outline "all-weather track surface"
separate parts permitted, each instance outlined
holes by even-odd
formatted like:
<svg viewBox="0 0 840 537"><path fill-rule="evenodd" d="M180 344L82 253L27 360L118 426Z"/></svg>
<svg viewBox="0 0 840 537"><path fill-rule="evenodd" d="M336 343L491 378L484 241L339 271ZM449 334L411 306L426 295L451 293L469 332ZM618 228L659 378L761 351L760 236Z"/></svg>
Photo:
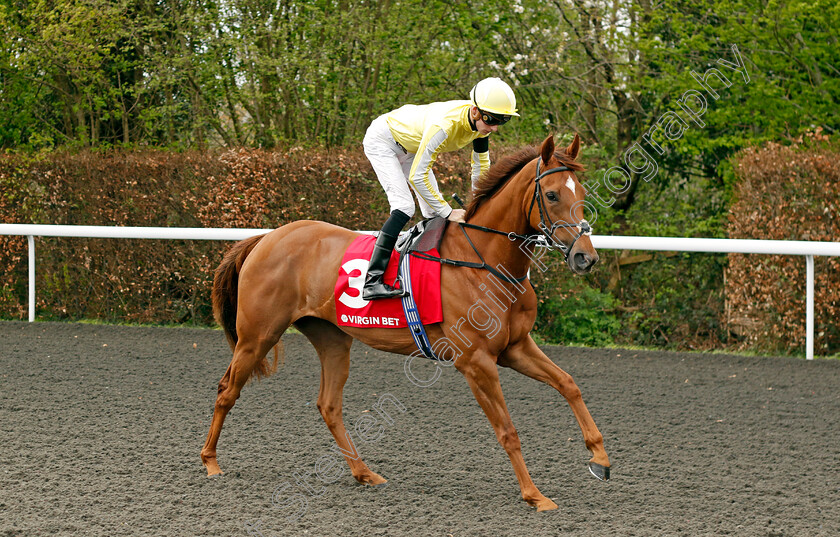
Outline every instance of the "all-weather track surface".
<svg viewBox="0 0 840 537"><path fill-rule="evenodd" d="M602 433L613 464L611 482L598 482L584 468L589 457L570 409L557 391L512 371L500 369L502 384L533 480L561 508L540 514L522 501L510 463L462 376L451 367L443 370L439 380L424 389L408 381L403 358L354 344L343 412L359 452L373 470L390 479L387 486L373 489L355 483L345 465L329 468L334 443L316 408L320 367L315 351L302 335L285 335L286 361L273 377L248 385L225 423L218 449L224 476L208 479L198 457L210 423L218 383L232 356L220 330L122 327L78 324L1 322L0 333L0 536L444 536L834 536L840 534L840 371L839 361L553 347L544 351L575 378ZM434 365L415 361L415 377L433 378ZM352 427L358 421L369 428L365 442ZM319 459L321 475L333 481L326 484L315 473Z"/></svg>

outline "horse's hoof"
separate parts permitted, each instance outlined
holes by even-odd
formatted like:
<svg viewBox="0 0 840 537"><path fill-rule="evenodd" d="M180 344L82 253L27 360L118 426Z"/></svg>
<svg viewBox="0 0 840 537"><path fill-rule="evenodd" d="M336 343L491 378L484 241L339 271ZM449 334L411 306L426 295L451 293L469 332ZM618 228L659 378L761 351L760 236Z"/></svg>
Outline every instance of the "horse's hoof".
<svg viewBox="0 0 840 537"><path fill-rule="evenodd" d="M558 507L556 503L548 498L544 498L544 499L536 503L536 507L538 512L540 512L558 509Z"/></svg>
<svg viewBox="0 0 840 537"><path fill-rule="evenodd" d="M222 476L224 473L220 468L215 458L210 458L204 461L204 465L207 471L207 477Z"/></svg>
<svg viewBox="0 0 840 537"><path fill-rule="evenodd" d="M364 480L362 484L375 488L381 488L387 486L388 480L382 477L377 474L375 474L369 478Z"/></svg>
<svg viewBox="0 0 840 537"><path fill-rule="evenodd" d="M388 480L377 474L373 472L370 472L365 474L353 477L361 484L365 486L370 486L376 488L382 487L387 484Z"/></svg>
<svg viewBox="0 0 840 537"><path fill-rule="evenodd" d="M589 462L588 464L588 468L591 474L598 479L602 481L608 481L610 478L610 467L606 467L597 463Z"/></svg>

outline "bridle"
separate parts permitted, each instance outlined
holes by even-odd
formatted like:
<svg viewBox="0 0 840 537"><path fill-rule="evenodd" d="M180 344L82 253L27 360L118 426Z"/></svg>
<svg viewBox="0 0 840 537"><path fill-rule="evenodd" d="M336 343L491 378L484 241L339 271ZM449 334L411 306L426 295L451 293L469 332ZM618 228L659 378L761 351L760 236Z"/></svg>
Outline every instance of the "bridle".
<svg viewBox="0 0 840 537"><path fill-rule="evenodd" d="M500 279L509 283L520 283L527 279L527 275L517 278L502 273L487 263L468 235L465 228L469 228L492 233L503 235L512 241L521 240L563 252L565 262L569 264L569 256L577 240L586 235L591 235L592 229L588 222L584 220L574 224L554 222L548 218L548 213L543 196L540 180L548 175L564 171L572 171L567 166L561 166L549 169L540 173L540 163L542 159L538 158L535 181L535 187L528 214L529 222L535 202L538 208L540 216L539 228L540 233L532 235L523 235L512 232L507 232L487 227L462 222L458 223L468 242L480 259L482 263L475 263L432 256L423 252L414 251L410 254L423 259L449 265L483 269L487 270ZM568 247L554 238L555 230L564 228L577 228L579 232L575 236L572 242ZM549 228L547 221L551 224Z"/></svg>
<svg viewBox="0 0 840 537"><path fill-rule="evenodd" d="M560 166L546 170L540 173L540 166L542 159L540 158L537 163L534 193L530 205L528 215L528 219L530 222L531 214L536 201L540 216L539 228L548 243L548 247L562 252L566 261L568 262L568 257L578 239L585 235L591 235L592 230L588 222L584 219L577 223L556 222L549 220L551 227L546 224L547 216L547 212L541 186L540 180L544 177L551 174L566 171L572 171L567 166ZM573 232L574 238L568 247L561 242L555 239L554 234L557 229L562 229L564 228L576 228L580 231L576 233Z"/></svg>
<svg viewBox="0 0 840 537"><path fill-rule="evenodd" d="M562 221L556 222L550 220L543 196L540 180L550 174L572 170L565 166L560 166L540 172L540 166L542 159L538 157L534 190L528 213L529 222L535 203L539 209L540 221L538 227L541 233L530 235L522 235L512 232L506 232L487 227L464 223L460 223L461 226L488 232L506 235L511 241L520 240L532 243L536 243L563 253L565 262L569 262L569 256L578 239L585 235L591 235L592 231L591 227L585 219L577 223L570 224ZM574 234L572 242L568 247L553 236L557 229L576 228L580 231ZM547 222L551 224L550 228Z"/></svg>

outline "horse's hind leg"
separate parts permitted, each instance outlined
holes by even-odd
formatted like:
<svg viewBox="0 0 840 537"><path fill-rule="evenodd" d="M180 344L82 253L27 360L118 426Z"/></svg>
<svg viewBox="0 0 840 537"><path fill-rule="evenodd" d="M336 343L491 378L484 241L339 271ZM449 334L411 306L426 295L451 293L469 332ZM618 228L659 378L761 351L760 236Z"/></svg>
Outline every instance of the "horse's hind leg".
<svg viewBox="0 0 840 537"><path fill-rule="evenodd" d="M307 317L295 322L295 326L306 336L317 350L321 363L321 380L317 406L336 442L339 450L347 462L355 479L361 483L375 486L384 484L387 480L371 470L362 459L343 423L342 408L343 388L349 375L349 353L353 338L346 334L331 323L317 318Z"/></svg>
<svg viewBox="0 0 840 537"><path fill-rule="evenodd" d="M509 367L525 375L545 383L555 388L564 396L571 408L582 432L585 444L592 454L589 467L593 475L599 479L606 480L610 478L610 462L604 447L603 438L588 410L582 398L580 390L570 375L555 364L542 352L530 336L506 349L499 359L499 365Z"/></svg>
<svg viewBox="0 0 840 537"><path fill-rule="evenodd" d="M214 408L214 412L209 432L204 446L201 452L201 458L209 476L223 474L218 464L216 450L217 444L226 416L240 396L241 390L254 371L266 357L271 348L276 344L288 325L287 323L281 330L274 331L274 335L267 337L260 337L252 330L242 329L235 347L233 358L227 370L218 385L218 393Z"/></svg>

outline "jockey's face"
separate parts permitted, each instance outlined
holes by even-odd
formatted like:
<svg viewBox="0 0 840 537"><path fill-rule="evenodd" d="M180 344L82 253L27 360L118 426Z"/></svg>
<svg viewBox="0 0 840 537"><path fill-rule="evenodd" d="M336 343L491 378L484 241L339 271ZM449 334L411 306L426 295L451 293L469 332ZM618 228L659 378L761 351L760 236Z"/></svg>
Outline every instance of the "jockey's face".
<svg viewBox="0 0 840 537"><path fill-rule="evenodd" d="M471 116L475 123L476 129L481 135L485 135L497 132L500 125L488 125L481 119L481 115L477 107L473 106L471 109Z"/></svg>
<svg viewBox="0 0 840 537"><path fill-rule="evenodd" d="M498 125L489 126L480 119L476 121L476 127L479 133L483 135L497 132L499 127Z"/></svg>

